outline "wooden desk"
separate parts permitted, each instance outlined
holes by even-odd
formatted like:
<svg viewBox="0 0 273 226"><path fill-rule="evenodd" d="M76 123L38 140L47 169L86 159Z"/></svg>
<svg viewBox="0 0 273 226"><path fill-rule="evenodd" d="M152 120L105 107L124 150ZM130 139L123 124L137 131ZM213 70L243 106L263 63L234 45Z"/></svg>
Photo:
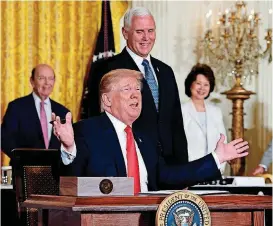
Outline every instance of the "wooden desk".
<svg viewBox="0 0 273 226"><path fill-rule="evenodd" d="M26 207L39 208L39 226L46 225L54 226L55 225L60 226L61 225L66 226L70 225L95 226L112 226L116 225L120 226L124 225L129 226L150 225L154 225L155 214L158 206L166 196L143 196L121 197L79 197L57 196L33 195L22 204ZM211 213L212 221L212 226L248 226L252 225L256 226L260 226L264 225L264 209L272 209L272 196L242 195L209 195L200 197L207 203Z"/></svg>

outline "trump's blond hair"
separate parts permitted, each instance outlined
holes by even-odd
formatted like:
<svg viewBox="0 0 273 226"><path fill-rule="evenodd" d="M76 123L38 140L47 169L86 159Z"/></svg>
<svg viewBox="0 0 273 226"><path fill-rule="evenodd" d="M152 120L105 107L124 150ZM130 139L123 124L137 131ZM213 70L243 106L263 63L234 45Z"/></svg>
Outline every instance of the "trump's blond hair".
<svg viewBox="0 0 273 226"><path fill-rule="evenodd" d="M102 96L104 93L108 93L113 90L114 86L114 85L118 84L119 81L124 78L135 78L139 81L140 85L142 84L141 81L143 77L142 73L138 71L127 69L117 69L109 72L102 77L99 87L99 92L100 102L101 112L105 111L104 110L104 108L102 100Z"/></svg>

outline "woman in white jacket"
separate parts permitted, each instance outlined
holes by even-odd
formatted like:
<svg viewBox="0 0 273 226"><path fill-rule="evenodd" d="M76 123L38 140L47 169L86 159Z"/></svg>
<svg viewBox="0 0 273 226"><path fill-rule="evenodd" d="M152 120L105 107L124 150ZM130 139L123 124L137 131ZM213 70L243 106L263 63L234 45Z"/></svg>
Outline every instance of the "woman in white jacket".
<svg viewBox="0 0 273 226"><path fill-rule="evenodd" d="M182 105L182 110L184 126L188 144L188 148L189 162L200 158L210 153L214 150L222 132L226 138L226 131L224 126L222 112L219 108L205 101L209 96L214 89L215 83L215 79L214 74L212 70L208 65L202 64L196 64L191 70L187 77L185 81L185 92L188 97L190 97L190 100ZM223 173L226 165L221 165L221 172Z"/></svg>

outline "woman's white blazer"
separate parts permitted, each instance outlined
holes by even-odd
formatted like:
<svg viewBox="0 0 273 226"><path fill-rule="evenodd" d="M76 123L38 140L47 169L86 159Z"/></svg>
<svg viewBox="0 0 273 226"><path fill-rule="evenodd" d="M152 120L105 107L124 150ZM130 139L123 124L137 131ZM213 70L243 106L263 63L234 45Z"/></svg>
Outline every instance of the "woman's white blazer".
<svg viewBox="0 0 273 226"><path fill-rule="evenodd" d="M205 101L206 115L206 131L203 131L202 127L199 121L198 114L194 105L192 101L190 100L182 105L182 111L184 127L187 139L188 149L189 161L192 161L201 158L215 150L216 145L220 137L221 132L225 136L227 140L226 132L223 120L221 109ZM225 165L224 163L221 167L221 171L223 172Z"/></svg>

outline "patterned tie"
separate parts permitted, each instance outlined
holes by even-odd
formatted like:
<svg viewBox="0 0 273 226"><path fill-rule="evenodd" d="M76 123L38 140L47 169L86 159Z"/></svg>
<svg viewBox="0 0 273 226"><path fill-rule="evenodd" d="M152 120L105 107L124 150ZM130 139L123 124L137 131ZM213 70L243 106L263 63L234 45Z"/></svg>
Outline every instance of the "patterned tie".
<svg viewBox="0 0 273 226"><path fill-rule="evenodd" d="M158 90L158 86L157 84L151 68L147 59L144 59L142 63L143 67L144 65L145 74L145 78L150 88L154 101L155 105L156 105L156 109L158 110L159 96Z"/></svg>
<svg viewBox="0 0 273 226"><path fill-rule="evenodd" d="M128 177L133 177L134 179L134 194L138 194L140 191L140 182L139 167L135 144L134 137L132 132L132 128L129 126L128 125L125 129L125 131L127 134L127 141L126 145L127 155L127 165Z"/></svg>
<svg viewBox="0 0 273 226"><path fill-rule="evenodd" d="M40 104L40 121L42 129L43 137L44 137L44 141L46 149L48 149L49 144L48 135L48 126L46 114L44 107L44 102L43 100Z"/></svg>

